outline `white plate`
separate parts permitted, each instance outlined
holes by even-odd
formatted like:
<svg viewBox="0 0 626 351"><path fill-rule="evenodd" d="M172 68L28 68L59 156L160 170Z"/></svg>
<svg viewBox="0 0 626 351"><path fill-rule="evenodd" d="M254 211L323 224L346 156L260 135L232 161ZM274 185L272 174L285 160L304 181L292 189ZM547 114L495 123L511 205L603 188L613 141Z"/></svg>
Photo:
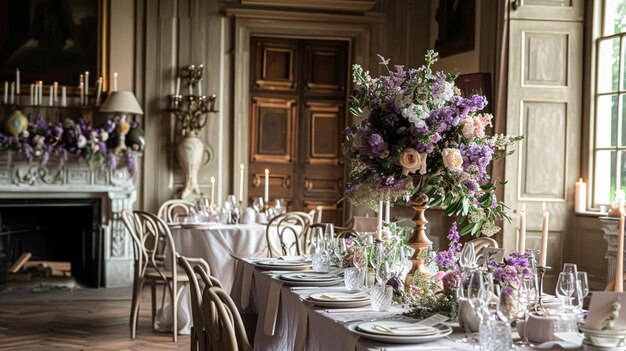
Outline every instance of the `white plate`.
<svg viewBox="0 0 626 351"><path fill-rule="evenodd" d="M281 275L281 279L284 280L303 282L319 282L334 281L341 280L341 277L334 274L325 273L309 272L298 272L296 273L286 273Z"/></svg>
<svg viewBox="0 0 626 351"><path fill-rule="evenodd" d="M452 330L449 326L441 325L435 327L441 331L435 335L423 336L407 336L385 335L372 334L358 330L359 322L348 326L349 330L367 339L388 343L397 344L411 344L428 342L440 339L445 337L451 334Z"/></svg>
<svg viewBox="0 0 626 351"><path fill-rule="evenodd" d="M343 283L343 279L340 279L328 281L297 281L281 279L280 275L279 277L274 278L280 281L284 284L290 286L301 286L305 287L310 286L321 287L339 285L337 284Z"/></svg>
<svg viewBox="0 0 626 351"><path fill-rule="evenodd" d="M399 336L431 336L440 333L440 330L434 327L416 325L415 322L395 321L382 321L362 323L358 325L358 329L361 331L373 334ZM393 329L398 327L407 329ZM389 332L387 329L393 330Z"/></svg>
<svg viewBox="0 0 626 351"><path fill-rule="evenodd" d="M318 293L310 294L309 299L319 302L352 302L365 300L369 301L371 297L367 294L362 292L353 293L343 292L327 292L323 293L322 292Z"/></svg>
<svg viewBox="0 0 626 351"><path fill-rule="evenodd" d="M303 267L308 265L306 262L296 261L271 260L260 260L255 262L256 265L266 266L277 267Z"/></svg>
<svg viewBox="0 0 626 351"><path fill-rule="evenodd" d="M327 301L315 300L310 298L307 301L317 306L329 308L354 308L368 306L370 305L370 299L361 300L339 301Z"/></svg>
<svg viewBox="0 0 626 351"><path fill-rule="evenodd" d="M184 223L180 226L184 229L208 229L214 224L212 223Z"/></svg>

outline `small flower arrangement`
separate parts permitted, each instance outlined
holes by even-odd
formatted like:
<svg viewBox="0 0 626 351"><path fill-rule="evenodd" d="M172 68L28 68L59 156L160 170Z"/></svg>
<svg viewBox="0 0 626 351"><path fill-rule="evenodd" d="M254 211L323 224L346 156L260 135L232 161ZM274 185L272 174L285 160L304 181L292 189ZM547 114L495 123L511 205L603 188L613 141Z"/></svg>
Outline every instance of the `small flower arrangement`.
<svg viewBox="0 0 626 351"><path fill-rule="evenodd" d="M102 128L95 128L89 125L81 118L76 121L67 118L62 122L50 123L40 117L29 121L27 130L17 137L0 132L0 151L7 151L8 162L12 162L12 155L15 151L30 164L37 159L41 165L46 165L54 154L58 159L59 167L63 167L67 161L69 155L74 155L86 161L92 167L100 167L107 170L113 170L117 168L120 159L124 159L129 172L133 177L137 170L136 157L132 151L128 150L123 154L117 155L108 148L107 142L114 131L116 126L116 122L108 119Z"/></svg>
<svg viewBox="0 0 626 351"><path fill-rule="evenodd" d="M462 278L459 263L459 257L462 250L462 244L458 243L461 238L455 221L449 230L447 238L450 242L448 248L431 255L428 266L435 273L431 275L416 273L412 284L405 289L404 302L412 306L409 315L416 318L425 318L435 313L445 314L454 319L456 312L456 291ZM479 267L486 272L491 273L495 284L500 286L501 290L505 292L520 288L522 277L534 275L534 251L527 250L523 253L513 252L500 263L491 257Z"/></svg>
<svg viewBox="0 0 626 351"><path fill-rule="evenodd" d="M506 147L523 138L500 135L488 136L485 129L491 125L492 115L480 112L487 104L486 98L478 94L466 99L454 85L455 76L441 72L433 72L432 65L437 61L437 54L430 50L426 55L426 64L418 69L406 69L402 66L395 66L393 70L389 68L389 61L379 55L380 63L388 70L388 74L374 79L358 65L353 65L353 78L355 89L350 101L350 111L356 117L362 118L361 122L345 130L344 154L351 165L345 191L346 197L355 205L375 209L381 199L414 198L425 198L429 207L443 206L446 215L458 217L460 223L466 223L459 235L491 236L500 230L495 221L502 218L508 218L504 204L495 197L495 185L491 183L487 168L491 161L510 155Z"/></svg>

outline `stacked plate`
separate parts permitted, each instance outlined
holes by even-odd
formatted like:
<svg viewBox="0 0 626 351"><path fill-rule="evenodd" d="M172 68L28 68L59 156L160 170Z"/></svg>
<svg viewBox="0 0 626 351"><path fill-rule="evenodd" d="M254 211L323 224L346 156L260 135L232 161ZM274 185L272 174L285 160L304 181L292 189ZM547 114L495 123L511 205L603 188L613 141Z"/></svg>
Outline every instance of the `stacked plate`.
<svg viewBox="0 0 626 351"><path fill-rule="evenodd" d="M281 274L279 278L284 284L294 286L329 286L336 285L342 282L342 278L335 274L326 273L310 272L295 272L293 273L289 273Z"/></svg>
<svg viewBox="0 0 626 351"><path fill-rule="evenodd" d="M364 292L355 292L357 293L349 292L322 292L309 295L308 301L318 306L332 308L349 308L366 306L370 304L370 296Z"/></svg>
<svg viewBox="0 0 626 351"><path fill-rule="evenodd" d="M387 343L404 344L424 343L440 339L452 333L451 327L440 324L433 327L418 324L414 321L383 320L381 321L369 322L353 324L348 327L351 331L363 337L368 339Z"/></svg>
<svg viewBox="0 0 626 351"><path fill-rule="evenodd" d="M263 260L259 260L255 262L256 266L263 268L273 269L287 271L296 271L308 269L310 267L310 263L305 260L293 260L271 259L267 259Z"/></svg>

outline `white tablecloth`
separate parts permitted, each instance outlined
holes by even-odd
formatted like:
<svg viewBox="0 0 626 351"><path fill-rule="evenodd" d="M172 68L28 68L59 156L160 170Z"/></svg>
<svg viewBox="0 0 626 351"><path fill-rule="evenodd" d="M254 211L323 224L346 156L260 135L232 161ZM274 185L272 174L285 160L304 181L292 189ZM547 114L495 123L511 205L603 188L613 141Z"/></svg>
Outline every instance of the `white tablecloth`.
<svg viewBox="0 0 626 351"><path fill-rule="evenodd" d="M265 327L267 303L272 299L269 292L272 282L272 277L280 273L255 269L253 277L254 292L251 296L251 304L257 305L258 317L254 346L255 350L276 351L299 350L297 346L297 340L304 340L303 345L307 351L334 351L363 351L386 350L402 351L409 350L475 350L471 345L454 341L464 337L464 332L458 328L447 338L443 338L433 342L414 345L398 345L388 344L372 341L359 337L348 329L349 321L379 318L397 317L407 310L394 306L389 312L376 312L359 309L330 313L323 308L311 307L303 300L310 294L320 290L320 288L305 289L301 288L293 289L285 284L281 287L276 321L272 336ZM241 295L240 284L236 284L231 294L236 303ZM242 269L237 270L237 281L241 280ZM241 266L251 264L240 260ZM299 330L298 327L303 325L304 320L305 330Z"/></svg>
<svg viewBox="0 0 626 351"><path fill-rule="evenodd" d="M239 257L266 257L268 253L265 235L265 226L257 224L247 224L231 225L217 224L207 229L171 229L172 234L177 253L190 258L204 258L208 263L211 270L211 275L218 279L228 293L231 291L235 277L236 265L236 259L232 256ZM179 334L189 334L192 324L189 287L185 287L179 300L178 309L178 324ZM159 311L155 323L156 330L170 332L172 328L170 308L168 306ZM165 262L170 262L168 257Z"/></svg>

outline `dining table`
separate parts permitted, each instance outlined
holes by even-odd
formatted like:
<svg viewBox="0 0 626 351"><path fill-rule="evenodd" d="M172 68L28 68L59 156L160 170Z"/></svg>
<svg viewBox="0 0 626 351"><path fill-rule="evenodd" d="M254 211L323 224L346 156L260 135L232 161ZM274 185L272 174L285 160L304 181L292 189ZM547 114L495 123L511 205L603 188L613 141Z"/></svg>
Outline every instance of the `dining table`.
<svg viewBox="0 0 626 351"><path fill-rule="evenodd" d="M456 322L446 322L452 329L452 333L433 341L413 344L400 344L377 341L355 332L355 326L364 322L382 320L415 321L403 315L410 310L408 306L394 305L388 311L382 312L372 310L370 306L350 308L329 308L317 306L308 298L312 293L346 291L342 284L334 286L290 286L279 278L287 271L271 270L256 265L257 259L238 259L235 282L230 295L242 311L258 313L258 317L254 342L254 350L280 351L287 350L301 351L306 350L344 350L348 351L383 350L403 351L407 350L475 350L478 343L469 343L464 339L466 335ZM516 350L535 350L529 346L517 346ZM562 350L559 345L542 349ZM513 329L512 338L519 339L517 332ZM567 348L571 350L580 350L580 348Z"/></svg>
<svg viewBox="0 0 626 351"><path fill-rule="evenodd" d="M176 252L183 256L191 258L202 258L208 263L211 275L220 281L225 291L230 294L235 279L236 261L238 257L268 257L268 251L266 235L266 226L262 224L235 224L204 223L200 224L181 224L171 225L170 228ZM190 334L192 323L189 286L185 286L178 303L178 318L179 334ZM171 313L168 305L158 311L155 323L156 330L169 332L172 328ZM164 262L171 262L168 255ZM269 240L279 240L274 237Z"/></svg>

